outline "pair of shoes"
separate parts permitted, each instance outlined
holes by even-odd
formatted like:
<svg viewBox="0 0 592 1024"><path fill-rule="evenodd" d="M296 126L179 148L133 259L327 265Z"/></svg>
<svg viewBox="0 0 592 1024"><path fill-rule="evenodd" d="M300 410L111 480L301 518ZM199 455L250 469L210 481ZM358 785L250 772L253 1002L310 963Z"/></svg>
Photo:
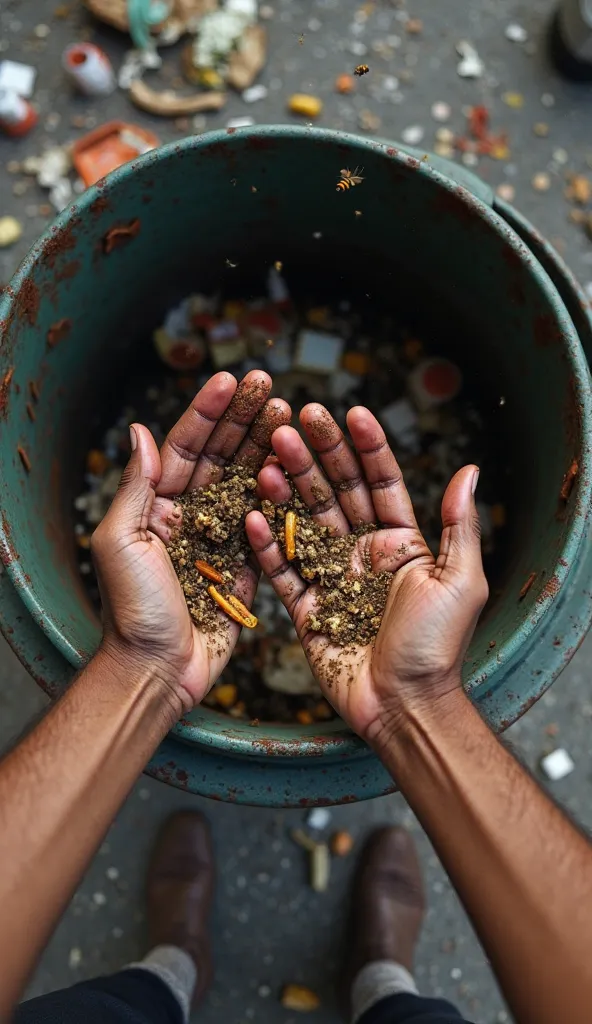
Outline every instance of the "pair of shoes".
<svg viewBox="0 0 592 1024"><path fill-rule="evenodd" d="M350 985L360 969L370 961L393 960L412 971L414 951L424 914L424 895L419 863L411 835L401 828L380 828L371 835L361 856L353 888L352 909L345 972L345 978ZM149 939L152 945L171 944L182 948L192 957L197 967L198 979L194 1002L198 1002L211 981L212 969L208 922L215 881L213 853L209 825L201 814L191 811L174 813L165 823L156 841L148 871L147 890Z"/></svg>

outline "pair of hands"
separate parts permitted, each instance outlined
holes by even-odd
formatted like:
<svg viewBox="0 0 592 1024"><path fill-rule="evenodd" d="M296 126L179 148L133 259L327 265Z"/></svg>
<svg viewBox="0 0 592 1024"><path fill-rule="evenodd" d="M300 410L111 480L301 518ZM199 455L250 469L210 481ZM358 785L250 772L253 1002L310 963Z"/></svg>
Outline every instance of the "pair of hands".
<svg viewBox="0 0 592 1024"><path fill-rule="evenodd" d="M159 453L149 429L136 423L131 429L133 451L114 502L93 536L92 545L104 609L104 647L147 668L156 662L184 711L199 703L227 665L241 629L228 620L214 649L192 621L166 548L178 516L172 497L222 477L228 464L245 462L259 470L260 494L276 502L287 501L290 491L282 466L316 519L341 535L366 523L381 527L360 536L353 558L368 550L374 570L392 572L393 579L383 619L375 644L345 650L306 629L307 616L314 607L316 587L305 582L274 541L264 516L255 510L247 516L246 529L256 559L288 611L325 696L354 731L371 743L396 726L402 714L427 706L460 686L461 663L488 592L482 566L479 524L473 497L479 472L475 466L464 467L451 479L442 502L443 531L439 555L435 561L419 530L401 472L378 420L363 406L351 409L346 420L354 451L326 409L318 404L307 405L299 415L310 449L289 423L292 412L285 401L269 398L272 380L264 371L250 371L239 385L231 373L218 373L209 380L168 435ZM236 578L236 595L250 607L256 591L257 572L247 565ZM273 447L278 462L267 461Z"/></svg>

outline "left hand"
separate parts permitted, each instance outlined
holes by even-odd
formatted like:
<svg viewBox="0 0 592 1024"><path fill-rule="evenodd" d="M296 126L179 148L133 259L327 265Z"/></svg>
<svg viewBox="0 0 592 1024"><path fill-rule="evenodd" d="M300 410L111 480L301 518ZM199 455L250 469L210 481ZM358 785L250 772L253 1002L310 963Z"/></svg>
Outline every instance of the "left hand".
<svg viewBox="0 0 592 1024"><path fill-rule="evenodd" d="M264 371L253 370L239 384L229 372L219 372L208 381L167 436L160 453L148 428L136 423L130 428L133 450L112 505L92 537L92 553L98 576L104 616L103 647L119 659L159 667L187 711L203 698L227 664L240 633L240 627L221 614L221 628L215 639L202 633L191 620L184 596L165 546L180 518L171 497L222 478L228 463L249 463L255 476L270 452L270 438L276 428L290 421L291 409L282 399L269 400L272 380ZM237 575L235 593L249 607L254 597L257 579L254 569L246 565Z"/></svg>

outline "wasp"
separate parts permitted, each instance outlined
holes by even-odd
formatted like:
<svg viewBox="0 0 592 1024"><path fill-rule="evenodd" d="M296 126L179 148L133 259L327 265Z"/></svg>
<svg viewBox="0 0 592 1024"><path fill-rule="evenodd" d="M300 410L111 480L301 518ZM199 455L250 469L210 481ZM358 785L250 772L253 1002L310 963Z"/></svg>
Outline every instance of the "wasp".
<svg viewBox="0 0 592 1024"><path fill-rule="evenodd" d="M356 167L353 172L348 169L342 169L340 172L341 177L336 188L337 191L344 191L349 189L349 188L361 183L364 179L358 173L359 170L363 170L363 168Z"/></svg>
<svg viewBox="0 0 592 1024"><path fill-rule="evenodd" d="M354 70L354 75L358 76L362 76L368 73L370 69L368 65L364 64L359 64Z"/></svg>

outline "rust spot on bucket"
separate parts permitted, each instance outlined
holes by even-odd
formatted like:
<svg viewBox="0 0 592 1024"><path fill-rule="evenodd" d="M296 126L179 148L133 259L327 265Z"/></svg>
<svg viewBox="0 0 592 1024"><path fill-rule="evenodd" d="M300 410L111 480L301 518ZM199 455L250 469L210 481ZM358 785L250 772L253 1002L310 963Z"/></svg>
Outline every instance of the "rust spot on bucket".
<svg viewBox="0 0 592 1024"><path fill-rule="evenodd" d="M2 512L1 520L2 522L2 530L4 534L4 538L3 542L0 546L0 556L4 565L7 566L13 562L18 560L18 555L11 539L11 529L10 524L6 517L6 513Z"/></svg>
<svg viewBox="0 0 592 1024"><path fill-rule="evenodd" d="M47 241L43 244L42 254L49 267L53 269L57 258L66 252L70 251L76 247L76 241L74 229L80 221L76 220L67 226L60 228L52 229L52 233Z"/></svg>
<svg viewBox="0 0 592 1024"><path fill-rule="evenodd" d="M550 598L554 598L560 590L561 583L555 574L548 579L537 599L537 603L541 603Z"/></svg>
<svg viewBox="0 0 592 1024"><path fill-rule="evenodd" d="M94 217L98 217L110 209L110 203L106 197L100 195L91 203L89 208L91 213Z"/></svg>
<svg viewBox="0 0 592 1024"><path fill-rule="evenodd" d="M5 417L7 413L11 382L14 372L14 366L12 366L6 372L0 386L0 416Z"/></svg>
<svg viewBox="0 0 592 1024"><path fill-rule="evenodd" d="M67 262L55 276L56 282L59 282L73 279L80 269L81 265L80 260L72 260Z"/></svg>
<svg viewBox="0 0 592 1024"><path fill-rule="evenodd" d="M127 224L122 224L116 225L109 229L103 237L102 242L103 252L107 255L136 237L140 231L141 223L139 218L135 218Z"/></svg>
<svg viewBox="0 0 592 1024"><path fill-rule="evenodd" d="M40 302L39 291L34 282L30 279L26 279L23 283L16 297L16 314L19 319L26 319L30 326L35 326L38 314Z"/></svg>
<svg viewBox="0 0 592 1024"><path fill-rule="evenodd" d="M72 325L72 320L68 318L63 318L51 325L47 332L47 343L49 348L53 348L62 340L69 335Z"/></svg>

